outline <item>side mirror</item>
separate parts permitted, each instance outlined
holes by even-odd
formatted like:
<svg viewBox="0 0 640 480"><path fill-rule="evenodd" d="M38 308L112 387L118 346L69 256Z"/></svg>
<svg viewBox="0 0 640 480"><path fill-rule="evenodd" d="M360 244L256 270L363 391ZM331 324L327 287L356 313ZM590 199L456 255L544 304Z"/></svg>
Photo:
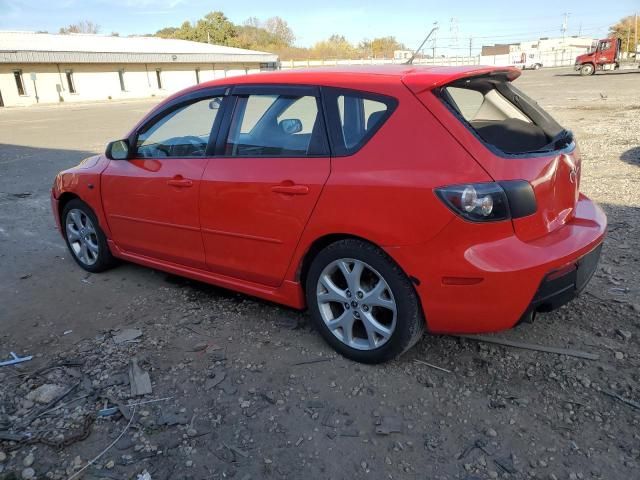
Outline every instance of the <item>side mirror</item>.
<svg viewBox="0 0 640 480"><path fill-rule="evenodd" d="M300 119L284 119L279 122L279 126L284 133L289 135L301 132L303 128L302 123Z"/></svg>
<svg viewBox="0 0 640 480"><path fill-rule="evenodd" d="M106 157L112 160L125 160L129 159L130 151L129 146L129 142L126 138L122 140L118 140L108 143L105 152Z"/></svg>

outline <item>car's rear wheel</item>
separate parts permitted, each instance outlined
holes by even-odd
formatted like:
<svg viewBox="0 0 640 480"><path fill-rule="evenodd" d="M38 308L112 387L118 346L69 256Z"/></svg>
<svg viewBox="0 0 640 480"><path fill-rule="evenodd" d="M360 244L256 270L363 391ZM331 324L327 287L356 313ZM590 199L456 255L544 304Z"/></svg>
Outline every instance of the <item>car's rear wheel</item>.
<svg viewBox="0 0 640 480"><path fill-rule="evenodd" d="M588 76L593 74L595 71L595 67L591 64L584 64L580 69L580 75L584 76Z"/></svg>
<svg viewBox="0 0 640 480"><path fill-rule="evenodd" d="M95 214L87 204L78 199L73 199L66 204L63 210L61 218L63 231L67 245L75 261L84 269L93 273L101 272L113 266L116 261L109 250L106 237L100 228Z"/></svg>
<svg viewBox="0 0 640 480"><path fill-rule="evenodd" d="M345 239L329 245L315 257L310 267L306 282L307 303L314 323L326 341L338 352L353 360L366 363L377 363L389 360L403 353L416 343L423 333L425 324L421 306L412 283L402 270L386 253L369 243L356 239Z"/></svg>

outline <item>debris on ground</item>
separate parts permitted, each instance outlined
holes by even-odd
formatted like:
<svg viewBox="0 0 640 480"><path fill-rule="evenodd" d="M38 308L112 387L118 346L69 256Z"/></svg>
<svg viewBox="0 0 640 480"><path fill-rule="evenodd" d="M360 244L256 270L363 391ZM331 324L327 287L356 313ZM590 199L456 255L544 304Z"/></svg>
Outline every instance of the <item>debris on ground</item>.
<svg viewBox="0 0 640 480"><path fill-rule="evenodd" d="M546 346L520 342L502 338L480 335L458 335L461 338L506 346L517 348L525 349L570 356L580 358L591 360L597 360L601 357L596 354L581 351L577 350Z"/></svg>
<svg viewBox="0 0 640 480"><path fill-rule="evenodd" d="M149 374L140 367L138 363L138 359L135 357L131 359L129 370L129 380L132 396L141 396L153 393Z"/></svg>
<svg viewBox="0 0 640 480"><path fill-rule="evenodd" d="M10 352L10 356L12 357L10 360L0 361L0 367L5 366L15 365L16 364L21 363L32 360L34 358L31 356L20 357L14 352Z"/></svg>
<svg viewBox="0 0 640 480"><path fill-rule="evenodd" d="M142 331L139 329L124 329L119 331L112 336L113 340L116 345L133 342L140 338L142 335Z"/></svg>

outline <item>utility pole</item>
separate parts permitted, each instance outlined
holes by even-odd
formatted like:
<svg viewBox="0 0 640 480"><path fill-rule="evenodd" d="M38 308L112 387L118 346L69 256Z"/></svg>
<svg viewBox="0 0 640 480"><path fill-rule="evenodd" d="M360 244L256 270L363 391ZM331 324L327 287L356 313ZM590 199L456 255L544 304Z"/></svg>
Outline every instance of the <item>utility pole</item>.
<svg viewBox="0 0 640 480"><path fill-rule="evenodd" d="M473 56L472 55L472 37L470 37L469 40L469 57Z"/></svg>
<svg viewBox="0 0 640 480"><path fill-rule="evenodd" d="M435 59L436 57L437 36L437 23L439 22L434 22L434 26L435 30L433 32L434 34L433 39L432 54L432 58Z"/></svg>
<svg viewBox="0 0 640 480"><path fill-rule="evenodd" d="M637 46L638 44L638 16L636 12L635 16L635 20L634 39L634 50L636 61L638 58L638 54L637 56L638 50Z"/></svg>
<svg viewBox="0 0 640 480"><path fill-rule="evenodd" d="M562 23L561 28L562 34L563 44L564 46L566 32L568 28L568 18L570 14L569 12L565 12L564 15L563 23Z"/></svg>

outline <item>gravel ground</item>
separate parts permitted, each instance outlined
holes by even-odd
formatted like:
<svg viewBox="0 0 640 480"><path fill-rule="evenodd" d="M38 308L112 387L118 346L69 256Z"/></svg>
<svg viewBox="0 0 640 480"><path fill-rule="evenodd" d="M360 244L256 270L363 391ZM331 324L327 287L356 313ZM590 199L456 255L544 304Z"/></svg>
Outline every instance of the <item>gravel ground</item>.
<svg viewBox="0 0 640 480"><path fill-rule="evenodd" d="M566 70L527 71L516 83L576 134L583 154L582 190L604 207L611 222L599 269L582 297L567 306L495 337L571 349L599 355L595 360L511 348L448 336L427 336L404 357L381 366L358 365L334 354L312 330L306 314L127 263L99 276L81 271L69 257L50 217L48 192L54 173L101 149L106 140L117 137L157 101L1 110L0 124L0 357L11 351L36 357L16 367L0 367L0 479L29 478L256 479L260 478L385 479L623 479L640 478L640 295L638 239L640 232L640 73L627 73L579 77ZM130 372L133 357L150 378L153 393L132 397L130 383L139 384L140 372ZM85 465L110 446L103 455L85 469ZM97 416L99 410L112 407L107 416ZM129 408L127 404L156 400ZM6 432L18 433L11 442ZM132 341L117 343L128 334Z"/></svg>

